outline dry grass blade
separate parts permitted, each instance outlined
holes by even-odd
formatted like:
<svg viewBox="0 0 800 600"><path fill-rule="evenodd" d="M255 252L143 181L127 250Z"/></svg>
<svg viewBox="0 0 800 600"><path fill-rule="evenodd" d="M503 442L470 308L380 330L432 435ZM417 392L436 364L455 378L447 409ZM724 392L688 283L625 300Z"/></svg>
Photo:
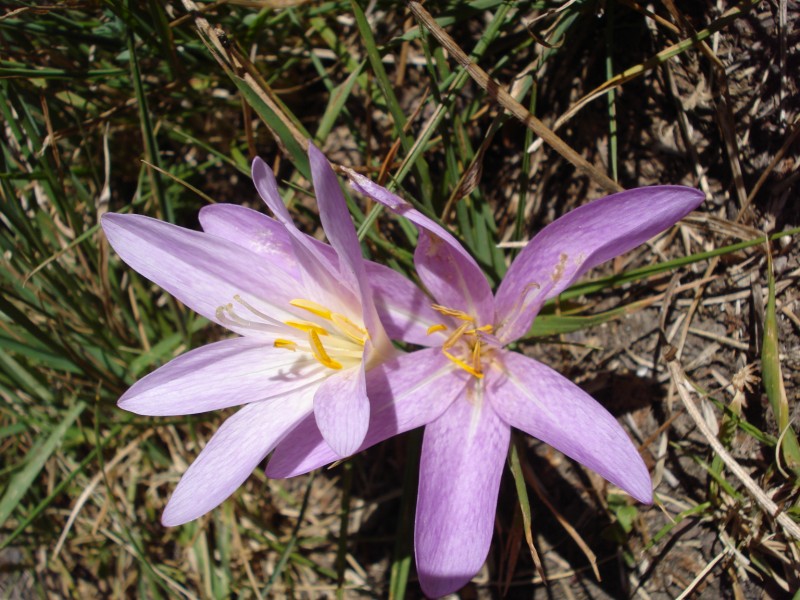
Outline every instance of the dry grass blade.
<svg viewBox="0 0 800 600"><path fill-rule="evenodd" d="M729 554L729 551L726 549L709 562L703 569L678 597L675 600L682 600L690 595L719 561Z"/></svg>
<svg viewBox="0 0 800 600"><path fill-rule="evenodd" d="M800 135L800 117L797 117L793 124L791 133L789 134L779 150L777 151L767 167L762 172L749 194L744 204L739 211L736 218L736 222L741 221L744 217L748 208L750 207L756 195L775 168L784 158L788 150Z"/></svg>
<svg viewBox="0 0 800 600"><path fill-rule="evenodd" d="M698 32L690 38L674 44L664 49L643 63L630 68L608 80L587 94L572 106L556 120L553 129L557 130L591 102L604 96L611 90L618 88L653 69L689 48L701 43L715 32L721 29L733 20L757 4L761 0L749 0L741 6L736 7L728 11L708 27Z"/></svg>
<svg viewBox="0 0 800 600"><path fill-rule="evenodd" d="M472 61L447 32L439 25L428 11L418 2L412 0L407 3L413 13L488 95L540 137L557 152L608 192L621 192L623 188L577 153L556 134L533 115L504 88L489 76L485 71Z"/></svg>
<svg viewBox="0 0 800 600"><path fill-rule="evenodd" d="M201 39L213 56L231 77L241 77L249 90L258 97L281 122L296 143L305 153L308 149L308 139L285 113L281 106L277 103L269 89L251 62L241 55L231 44L225 34L211 27L207 20L203 17L197 5L191 0L182 0L185 9L194 16L195 24ZM291 151L286 145L287 140L283 139L279 133L270 127L273 133L273 137L285 155L291 156ZM264 123L269 126L268 122Z"/></svg>
<svg viewBox="0 0 800 600"><path fill-rule="evenodd" d="M130 454L139 448L142 442L152 435L153 431L151 430L138 437L121 450L109 461L104 466L104 470L96 473L77 499L59 539L51 554L50 561L55 560L58 556L68 535L70 530L82 507L94 491L97 486L107 475L112 470L124 459Z"/></svg>
<svg viewBox="0 0 800 600"><path fill-rule="evenodd" d="M773 501L747 473L722 445L716 435L709 426L689 393L695 391L677 360L670 360L668 366L671 378L683 403L698 429L702 432L709 444L724 462L726 466L739 480L765 512L779 523L787 534L800 543L800 526Z"/></svg>
<svg viewBox="0 0 800 600"><path fill-rule="evenodd" d="M569 522L558 510L552 502L527 461L520 455L520 462L523 474L527 483L552 513L556 518L559 523L578 546L584 554L589 562L597 580L601 581L597 558L595 554L573 526Z"/></svg>

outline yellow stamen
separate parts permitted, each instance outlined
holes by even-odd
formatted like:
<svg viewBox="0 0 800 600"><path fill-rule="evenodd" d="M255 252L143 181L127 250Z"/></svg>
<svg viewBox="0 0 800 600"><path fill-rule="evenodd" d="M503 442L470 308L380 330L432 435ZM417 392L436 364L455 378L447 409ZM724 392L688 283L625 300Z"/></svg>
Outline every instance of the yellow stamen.
<svg viewBox="0 0 800 600"><path fill-rule="evenodd" d="M469 326L469 323L464 323L456 329L453 333L443 344L443 350L447 350L455 345L467 330Z"/></svg>
<svg viewBox="0 0 800 600"><path fill-rule="evenodd" d="M452 309L436 304L432 304L432 308L438 312L444 315L453 317L463 321L474 322L474 318L468 314L462 311L456 309Z"/></svg>
<svg viewBox="0 0 800 600"><path fill-rule="evenodd" d="M447 358L466 371L475 377L480 379L484 377L483 373L477 370L463 361L454 356L446 350L443 349L443 353Z"/></svg>
<svg viewBox="0 0 800 600"><path fill-rule="evenodd" d="M289 350L294 352L297 348L297 343L293 341L284 339L276 339L274 342L274 348L281 348Z"/></svg>
<svg viewBox="0 0 800 600"><path fill-rule="evenodd" d="M331 313L330 320L336 328L350 338L350 339L363 346L367 338L369 337L366 329L359 326L355 323L345 316L338 313Z"/></svg>
<svg viewBox="0 0 800 600"><path fill-rule="evenodd" d="M307 311L326 320L331 320L332 311L331 310L319 304L309 300L301 299L294 299L289 302L290 305Z"/></svg>
<svg viewBox="0 0 800 600"><path fill-rule="evenodd" d="M433 325L428 328L426 334L429 335L439 331L443 331L447 329L447 327L443 324L435 324L437 325Z"/></svg>
<svg viewBox="0 0 800 600"><path fill-rule="evenodd" d="M328 331L322 327L313 323L308 322L286 321L285 324L289 326L300 330L306 332L310 333L314 333L318 335L329 335Z"/></svg>
<svg viewBox="0 0 800 600"><path fill-rule="evenodd" d="M481 345L480 341L476 341L473 347L472 354L472 365L475 372L481 373ZM482 377L482 374L479 376Z"/></svg>
<svg viewBox="0 0 800 600"><path fill-rule="evenodd" d="M311 350L314 356L320 363L329 368L338 370L342 368L342 364L334 360L329 356L324 348L316 331L313 330L309 330L309 339L311 343Z"/></svg>
<svg viewBox="0 0 800 600"><path fill-rule="evenodd" d="M482 371L483 345L481 334L491 334L495 328L492 324L476 327L476 318L460 310L450 308L433 303L432 308L443 315L457 319L463 322L450 335L442 345L442 352L448 359L471 375L479 379L485 377ZM461 340L467 345L469 354L462 360L450 352ZM431 325L427 330L428 335L437 332L447 330L447 326L443 324Z"/></svg>

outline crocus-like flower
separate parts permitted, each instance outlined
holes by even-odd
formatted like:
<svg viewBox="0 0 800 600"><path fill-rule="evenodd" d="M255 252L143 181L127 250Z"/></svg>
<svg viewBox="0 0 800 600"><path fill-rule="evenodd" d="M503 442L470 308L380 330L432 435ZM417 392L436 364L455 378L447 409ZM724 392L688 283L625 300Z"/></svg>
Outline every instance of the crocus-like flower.
<svg viewBox="0 0 800 600"><path fill-rule="evenodd" d="M433 315L418 313L429 334L428 348L389 360L367 376L367 388L373 404L370 427L362 448L403 431L425 424L415 525L415 550L418 575L425 594L435 598L460 588L475 575L485 560L490 544L501 474L508 449L511 425L526 432L592 469L645 504L652 501L651 481L647 468L628 436L611 414L577 386L542 363L504 348L527 332L546 299L553 298L593 267L628 251L680 220L704 200L701 191L674 185L636 189L608 196L576 209L544 228L519 254L494 295L476 262L448 232L391 192L355 173L350 174L353 188L413 222L421 233L414 258L419 276L434 298ZM336 458L308 418L289 436L268 463L267 475L283 478L313 469Z"/></svg>
<svg viewBox="0 0 800 600"><path fill-rule="evenodd" d="M108 240L125 262L195 311L241 336L197 348L175 359L133 385L120 399L119 407L143 415L186 415L244 404L240 410L225 421L181 479L161 518L165 525L179 525L203 515L226 499L299 422L311 414L329 446L343 458L361 446L369 423L370 402L367 397L365 373L398 353L386 336L417 343L426 336L423 327L410 319L427 300L416 286L389 268L365 261L337 179L322 153L311 145L308 154L322 223L331 246L298 231L279 195L274 175L261 159L254 160L252 171L255 186L277 219L240 206L220 204L206 207L199 213L204 234L143 216L106 213L101 222Z"/></svg>

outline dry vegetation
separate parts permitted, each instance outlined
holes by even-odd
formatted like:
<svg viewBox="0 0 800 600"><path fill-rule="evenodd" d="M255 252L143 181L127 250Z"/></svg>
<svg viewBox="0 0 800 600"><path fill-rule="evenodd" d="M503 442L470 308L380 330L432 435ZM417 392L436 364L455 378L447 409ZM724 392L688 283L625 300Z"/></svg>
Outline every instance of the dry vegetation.
<svg viewBox="0 0 800 600"><path fill-rule="evenodd" d="M257 204L246 166L255 151L275 167L300 222L312 233L319 227L299 158L305 138L315 138L332 161L393 184L456 231L496 283L517 247L557 216L604 193L606 176L625 188L661 183L699 186L708 196L700 210L647 245L592 273L594 284L578 286L547 307L530 339L519 347L575 380L617 416L637 442L652 474L658 502L646 508L545 445L520 434L514 438L541 566L538 570L525 541L522 507L511 471L504 475L492 548L484 569L460 595L464 598L790 598L800 583L798 408L800 378L799 207L800 123L800 4L790 0L638 3L633 0L548 2L428 1L422 9L440 21L420 29L417 15L401 2L238 0L205 3L186 0L12 2L0 9L0 85L4 128L0 191L3 261L0 265L0 590L6 597L420 597L410 553L420 432L393 439L316 476L270 482L259 469L229 502L193 524L164 530L158 516L181 474L225 416L217 413L184 418L144 418L118 411L114 401L130 383L181 352L224 335L121 264L98 232L97 219L105 211L131 210L197 228L196 213L207 201ZM396 222L382 216L364 244L376 259L409 273L411 245ZM537 123L519 121L475 73L461 71L455 59L459 47L567 145L566 151L541 140ZM595 167L593 177L576 170L575 156ZM366 207L353 204L354 218L362 223ZM457 47L442 51L445 31Z"/></svg>

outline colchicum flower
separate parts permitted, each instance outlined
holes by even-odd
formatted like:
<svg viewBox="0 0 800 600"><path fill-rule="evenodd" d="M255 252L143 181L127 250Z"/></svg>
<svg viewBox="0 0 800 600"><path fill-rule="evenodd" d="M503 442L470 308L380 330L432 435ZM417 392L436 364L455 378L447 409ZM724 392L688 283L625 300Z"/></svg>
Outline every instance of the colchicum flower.
<svg viewBox="0 0 800 600"><path fill-rule="evenodd" d="M415 528L416 565L421 586L428 596L437 597L459 589L476 574L486 559L491 539L501 475L508 450L511 426L538 438L604 477L643 503L652 503L651 477L635 446L613 416L590 396L554 370L505 346L525 335L546 300L553 298L593 267L630 250L677 222L703 201L703 193L677 185L640 188L605 197L571 211L543 229L516 258L494 296L477 263L448 232L391 192L355 173L350 173L353 188L413 222L421 232L414 258L419 276L435 300L429 311L416 314L429 333L428 348L396 357L370 372L366 386L373 405L370 425L362 449L403 431L424 425ZM306 472L337 459L308 418L277 449L267 467L269 477L286 477Z"/></svg>
<svg viewBox="0 0 800 600"><path fill-rule="evenodd" d="M274 175L261 159L253 161L252 176L258 192L277 218L273 219L242 206L220 204L202 208L199 218L205 232L196 232L143 216L106 213L100 222L111 245L128 265L200 314L242 336L197 348L175 359L134 384L119 400L120 407L138 414L157 416L191 414L241 405L245 406L224 422L180 480L161 518L165 525L179 525L203 515L224 501L299 422L311 415L327 443L340 458L350 455L362 444L369 422L370 403L367 397L365 373L398 354L387 336L417 344L425 338L424 327L411 318L428 300L416 286L391 269L365 261L337 179L322 153L311 145L309 159L322 224L331 246L298 231L279 195Z"/></svg>

